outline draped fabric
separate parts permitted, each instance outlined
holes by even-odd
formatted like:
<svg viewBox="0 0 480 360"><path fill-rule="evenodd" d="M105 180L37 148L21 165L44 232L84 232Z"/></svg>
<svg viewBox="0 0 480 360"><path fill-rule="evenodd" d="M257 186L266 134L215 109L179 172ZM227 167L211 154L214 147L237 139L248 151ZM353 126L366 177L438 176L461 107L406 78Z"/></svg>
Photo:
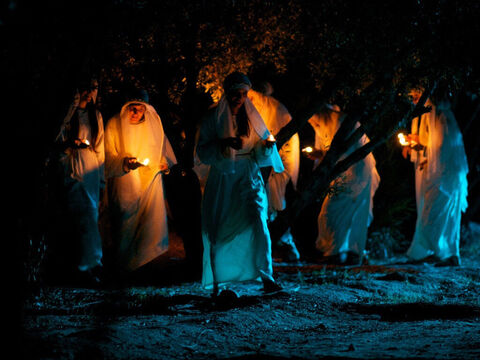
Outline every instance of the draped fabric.
<svg viewBox="0 0 480 360"><path fill-rule="evenodd" d="M214 279L219 284L263 278L272 280L272 266L270 242L270 236L267 225L267 214L268 202L262 177L260 171L260 167L273 166L274 170L280 172L284 170L276 146L269 149L263 146L263 139L267 138L269 133L262 119L248 99L246 99L245 105L251 129L248 136L242 137L243 145L240 150L230 149L223 154L217 140L235 135L233 131L235 118L231 113L227 101L223 98L217 106L205 119L201 127L196 152L201 162L210 166L202 204L202 231L204 246L202 285L208 288L212 286Z"/></svg>
<svg viewBox="0 0 480 360"><path fill-rule="evenodd" d="M64 169L64 184L67 191L67 208L74 227L75 234L79 239L79 261L77 265L79 270L84 271L102 265L102 240L100 235L98 223L99 211L100 191L104 184L104 162L105 158L103 120L100 112L96 111L96 119L98 127L98 131L95 143L93 143L92 133L88 117L88 111L75 106L71 106L65 118L60 131L57 137L57 141L64 142L75 139L68 139L70 124L73 115L77 110L79 123L77 139L88 140L92 146L87 148L77 149L68 148L60 159Z"/></svg>
<svg viewBox="0 0 480 360"><path fill-rule="evenodd" d="M406 254L411 258L417 260L433 255L441 259L445 259L452 256L460 256L459 251L461 215L467 208L467 198L468 184L467 180L468 166L461 133L455 118L448 103L441 103L436 106L428 102L432 109L429 113L422 115L421 119L415 119L412 123L412 133L418 133L421 144L426 148L420 151L412 151L411 160L415 166L416 184L417 218L414 238ZM421 162L425 162L424 167L420 166Z"/></svg>
<svg viewBox="0 0 480 360"><path fill-rule="evenodd" d="M300 143L298 134L294 134L278 151L285 169L282 173L271 171L267 183L267 191L269 202L269 207L270 213L274 214L278 211L284 210L286 206L285 194L286 186L290 180L296 189L299 171L300 157ZM260 114L266 125L270 133L276 136L279 131L291 121L292 117L284 105L274 98L250 89L248 96Z"/></svg>
<svg viewBox="0 0 480 360"><path fill-rule="evenodd" d="M327 256L349 251L362 255L366 244L368 227L373 219L373 197L379 185L380 177L376 169L376 163L372 153L353 165L332 182L331 186L337 187L337 192L326 196L322 205L318 218L318 236L316 242L316 247ZM330 116L323 114L314 115L309 121L315 131L315 149L328 150L335 134L338 130L344 117L342 113L333 110ZM369 141L367 136L363 135L361 139L343 154L339 161L345 158L355 150L361 147ZM357 128L361 124L356 124Z"/></svg>
<svg viewBox="0 0 480 360"><path fill-rule="evenodd" d="M121 266L131 270L138 268L168 250L168 230L162 176L160 169L161 164L166 164L170 167L177 162L171 146L164 133L160 117L152 106L146 103L142 103L146 108L144 121L136 124L130 123L127 113L127 106L133 102L128 102L122 108L120 114L115 116L107 123L105 139L106 165L106 171L109 205L112 211L114 237L118 247L118 259ZM123 161L125 157L136 157L138 161L143 162L148 158L149 164L127 172L123 169Z"/></svg>

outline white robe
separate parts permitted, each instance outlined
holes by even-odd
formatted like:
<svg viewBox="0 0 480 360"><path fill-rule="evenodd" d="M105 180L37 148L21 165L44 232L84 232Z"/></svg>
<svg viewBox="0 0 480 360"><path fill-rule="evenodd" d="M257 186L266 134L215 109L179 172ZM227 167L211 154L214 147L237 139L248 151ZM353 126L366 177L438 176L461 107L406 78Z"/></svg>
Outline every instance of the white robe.
<svg viewBox="0 0 480 360"><path fill-rule="evenodd" d="M196 152L202 162L210 166L202 204L202 231L204 246L202 285L208 289L213 285L212 254L216 281L219 285L231 282L254 280L261 278L272 280L271 242L267 223L267 211L268 203L259 167L272 166L279 173L284 170L281 160L275 145L269 149L263 148L261 140L268 137L269 133L262 119L250 101L246 99L245 106L250 125L250 135L243 138L243 147L238 151L227 147L226 154L222 154L217 139L234 136L234 118L231 114L226 98L222 98L217 106L202 124Z"/></svg>
<svg viewBox="0 0 480 360"><path fill-rule="evenodd" d="M88 140L93 146L82 149L67 149L60 159L64 166L66 178L64 180L67 189L67 204L69 212L74 216L73 220L77 234L80 240L80 249L78 269L84 271L102 265L102 240L100 235L98 223L99 211L100 190L104 185L104 162L105 158L104 147L104 137L103 120L100 112L96 112L96 118L98 126L98 133L94 145L88 118L87 110L78 109L79 123L78 139ZM56 141L67 141L69 125L76 108L71 106Z"/></svg>
<svg viewBox="0 0 480 360"><path fill-rule="evenodd" d="M123 106L121 113L108 121L105 133L106 175L108 182L109 205L112 210L115 241L117 241L119 264L128 269L133 270L147 263L168 250L168 238L167 217L164 196L162 175L159 170L162 163L170 166L176 163L176 159L170 144L164 133L160 118L153 107L146 103L145 121L137 124L130 124L127 114L128 103ZM125 172L123 168L123 161L125 157L136 157L138 161L142 162L149 158L149 165Z"/></svg>
<svg viewBox="0 0 480 360"><path fill-rule="evenodd" d="M280 157L285 168L284 172L278 173L271 171L267 183L267 192L269 203L269 210L271 221L275 216L277 211L283 211L286 206L285 193L287 185L291 180L295 189L296 187L299 173L300 155L300 144L298 134L294 134L279 150ZM273 97L262 94L253 90L249 90L248 96L264 120L267 127L270 133L276 136L279 131L290 122L292 118L286 107Z"/></svg>
<svg viewBox="0 0 480 360"><path fill-rule="evenodd" d="M315 246L327 256L349 251L362 255L366 245L368 227L373 219L373 197L378 187L380 179L373 156L370 152L365 158L351 166L348 170L341 174L336 180L332 181L331 186L341 186L339 193L326 195L318 217L318 234ZM327 150L340 126L344 115L333 111L329 120L324 116L314 115L309 121L315 131L315 147L322 150ZM339 160L343 159L369 141L367 136L363 135L361 139L349 149Z"/></svg>
<svg viewBox="0 0 480 360"><path fill-rule="evenodd" d="M468 166L461 133L448 103L443 103L436 107L429 102L427 105L431 105L432 109L429 113L422 115L420 125L417 117L412 123L412 133L419 135L420 143L426 147L423 151L412 151L411 160L415 165L417 212L417 219L414 237L407 254L411 259L420 260L433 254L440 259L445 259L452 256L460 257L459 247L460 239L461 213L466 210L468 185L467 180ZM426 164L421 171L419 164L426 160Z"/></svg>

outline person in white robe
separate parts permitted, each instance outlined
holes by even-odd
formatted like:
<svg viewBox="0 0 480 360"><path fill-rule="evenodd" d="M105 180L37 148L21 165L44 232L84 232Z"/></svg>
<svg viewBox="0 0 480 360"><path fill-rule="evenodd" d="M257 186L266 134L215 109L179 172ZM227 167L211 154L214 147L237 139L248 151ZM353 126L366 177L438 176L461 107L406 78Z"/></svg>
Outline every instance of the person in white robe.
<svg viewBox="0 0 480 360"><path fill-rule="evenodd" d="M269 204L269 218L270 224L272 227L279 211L285 211L287 204L286 195L287 185L291 182L295 191L299 173L300 155L300 143L298 134L296 133L279 149L279 153L285 168L284 172L278 173L272 170L268 176L266 185ZM290 122L292 118L286 107L271 95L273 92L273 87L267 82L262 84L262 92L251 89L248 93L248 97L260 114L266 125L270 133L276 136L280 130ZM288 229L276 239L272 239L274 248L278 248L284 254L286 261L295 261L299 260L300 256L295 244L290 228L286 228Z"/></svg>
<svg viewBox="0 0 480 360"><path fill-rule="evenodd" d="M248 98L247 93L251 86L249 79L243 74L235 72L225 78L224 86L225 94L217 105L206 117L201 125L197 148L199 159L210 167L204 191L202 206L202 234L204 245L204 255L202 285L207 288L212 288L215 296L219 287L228 283L262 279L264 291L269 292L279 290L280 286L274 281L271 254L271 240L267 225L268 201L260 168L270 166L278 173L285 171L274 141L268 141L270 133L260 115Z"/></svg>
<svg viewBox="0 0 480 360"><path fill-rule="evenodd" d="M74 262L77 269L87 278L95 282L99 282L103 254L101 237L98 223L101 194L105 186L104 167L104 131L102 115L95 107L95 102L99 84L94 79L78 91L73 102L68 111L56 140L64 150L60 157L64 175L64 186L66 190L67 212L73 226L70 230L74 233L74 237L78 239L78 257Z"/></svg>
<svg viewBox="0 0 480 360"><path fill-rule="evenodd" d="M143 91L139 91L124 104L120 112L108 121L105 132L105 170L107 179L108 205L111 211L113 240L116 246L116 265L130 271L134 270L149 262L168 250L168 238L167 215L163 188L162 173L177 162L170 143L164 133L161 120L153 106L148 103L148 94Z"/></svg>
<svg viewBox="0 0 480 360"><path fill-rule="evenodd" d="M420 261L429 258L441 265L460 265L460 240L461 214L467 210L468 181L467 183L468 164L465 152L462 135L448 101L444 101L434 104L431 100L427 100L425 106L431 106L431 111L412 120L411 133L406 137L411 146L404 147L404 156L410 155L410 160L414 163L415 171L417 218L413 240L407 252L407 256L414 261ZM411 90L412 102L416 104L421 96L421 90Z"/></svg>
<svg viewBox="0 0 480 360"><path fill-rule="evenodd" d="M380 177L376 169L376 164L373 154L370 153L363 159L354 164L336 179L332 181L331 186L334 190L325 197L318 218L318 235L316 241L316 247L323 255L327 259L344 264L356 264L362 261L366 245L368 228L373 219L373 197L379 185ZM336 105L329 105L326 110L314 115L309 121L315 132L315 147L314 154L326 153L345 116ZM364 134L357 143L353 145L341 157L339 161L345 158L354 151L368 142L368 137ZM313 166L318 166L319 160L318 158ZM357 123L356 128L361 125Z"/></svg>

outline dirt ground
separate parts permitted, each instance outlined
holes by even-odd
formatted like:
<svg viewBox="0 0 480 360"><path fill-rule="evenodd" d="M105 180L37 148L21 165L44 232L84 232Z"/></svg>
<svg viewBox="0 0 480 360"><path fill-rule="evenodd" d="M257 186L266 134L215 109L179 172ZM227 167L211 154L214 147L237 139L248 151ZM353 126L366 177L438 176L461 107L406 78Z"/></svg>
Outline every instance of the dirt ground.
<svg viewBox="0 0 480 360"><path fill-rule="evenodd" d="M327 266L302 262L296 264L274 262L275 276L285 289L280 293L263 295L260 283L239 284L228 288L238 293L238 298L221 297L213 302L209 291L204 290L198 281L181 280L178 275L182 268L181 255L170 252L154 267L146 281L132 281L129 285L91 289L62 286L44 286L26 299L23 315L21 352L25 359L353 359L357 358L376 359L480 359L480 260L472 254L464 255L462 267L436 267L430 264L406 264L402 258L375 261L363 266ZM168 282L162 281L169 278L177 280Z"/></svg>

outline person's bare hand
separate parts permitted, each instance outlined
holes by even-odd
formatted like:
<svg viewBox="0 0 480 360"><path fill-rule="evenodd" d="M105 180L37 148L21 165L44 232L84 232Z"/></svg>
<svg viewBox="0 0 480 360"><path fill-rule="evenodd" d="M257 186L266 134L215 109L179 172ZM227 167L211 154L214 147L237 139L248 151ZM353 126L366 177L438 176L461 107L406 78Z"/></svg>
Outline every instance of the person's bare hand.
<svg viewBox="0 0 480 360"><path fill-rule="evenodd" d="M168 168L168 164L164 163L160 163L159 168L160 172L161 170L162 172L167 170Z"/></svg>
<svg viewBox="0 0 480 360"><path fill-rule="evenodd" d="M410 142L419 143L419 135L417 134L407 134L406 137L406 141Z"/></svg>
<svg viewBox="0 0 480 360"><path fill-rule="evenodd" d="M276 141L272 141L267 139L263 141L265 147L269 149L273 147L276 143Z"/></svg>
<svg viewBox="0 0 480 360"><path fill-rule="evenodd" d="M419 135L417 134L408 134L406 137L406 141L408 141L411 149L418 151L422 150L426 147L421 144L420 145Z"/></svg>
<svg viewBox="0 0 480 360"><path fill-rule="evenodd" d="M75 139L73 143L74 143L75 148L83 149L89 147L89 144L85 141L80 140L82 139Z"/></svg>
<svg viewBox="0 0 480 360"><path fill-rule="evenodd" d="M305 156L311 160L321 160L325 156L325 152L322 150L318 149L314 149L310 152L305 152Z"/></svg>
<svg viewBox="0 0 480 360"><path fill-rule="evenodd" d="M134 170L141 166L145 166L142 163L138 162L136 158L134 157L125 157L123 161L123 166L126 171L133 170Z"/></svg>

